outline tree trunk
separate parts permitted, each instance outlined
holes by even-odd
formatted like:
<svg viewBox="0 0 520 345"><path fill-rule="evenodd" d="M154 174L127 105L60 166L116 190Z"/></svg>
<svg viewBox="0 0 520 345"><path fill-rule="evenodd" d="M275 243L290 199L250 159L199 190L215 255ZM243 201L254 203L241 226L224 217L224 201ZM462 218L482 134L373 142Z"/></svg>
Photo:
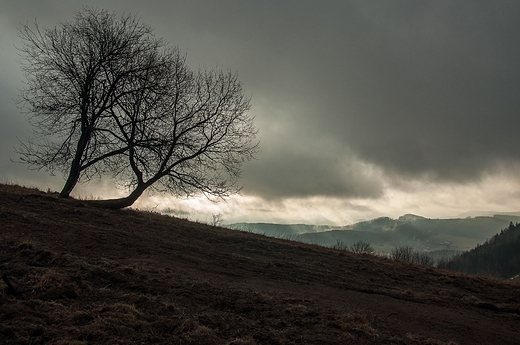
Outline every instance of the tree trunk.
<svg viewBox="0 0 520 345"><path fill-rule="evenodd" d="M60 198L68 198L74 187L77 183L79 179L80 175L79 165L72 163L68 178L62 190L59 195Z"/></svg>
<svg viewBox="0 0 520 345"><path fill-rule="evenodd" d="M70 194L79 180L81 171L81 159L85 150L87 144L90 139L90 133L86 132L83 132L78 142L75 156L71 164L69 175L65 184L62 190L59 195L60 198L69 198Z"/></svg>
<svg viewBox="0 0 520 345"><path fill-rule="evenodd" d="M131 206L142 194L147 188L148 188L149 184L142 184L138 185L128 196L121 198L116 199L98 200L91 200L86 202L93 206L102 208L113 209L120 209Z"/></svg>

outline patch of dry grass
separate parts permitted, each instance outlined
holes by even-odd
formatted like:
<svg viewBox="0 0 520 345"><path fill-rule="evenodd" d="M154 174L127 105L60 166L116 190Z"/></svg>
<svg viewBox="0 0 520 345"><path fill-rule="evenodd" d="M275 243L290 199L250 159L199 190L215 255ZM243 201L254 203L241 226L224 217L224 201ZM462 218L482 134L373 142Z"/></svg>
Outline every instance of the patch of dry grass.
<svg viewBox="0 0 520 345"><path fill-rule="evenodd" d="M5 285L0 286L0 343L19 344L206 344L252 345L269 344L344 344L455 345L451 338L464 343L461 332L477 332L469 335L474 344L488 344L490 335L501 334L500 343L517 344L516 318L520 313L517 285L419 267L369 255L358 255L348 252L339 255L335 250L203 225L146 212L132 210L112 211L91 208L73 199L62 200L27 189L0 186L0 214L3 226L0 243L0 272L5 273L21 293L14 295L7 292ZM442 325L448 317L453 326L444 335ZM477 328L474 323L492 320L485 330ZM391 319L384 316L389 310L396 311ZM469 317L460 320L460 309ZM419 304L421 311L408 307ZM427 322L432 318L440 322Z"/></svg>

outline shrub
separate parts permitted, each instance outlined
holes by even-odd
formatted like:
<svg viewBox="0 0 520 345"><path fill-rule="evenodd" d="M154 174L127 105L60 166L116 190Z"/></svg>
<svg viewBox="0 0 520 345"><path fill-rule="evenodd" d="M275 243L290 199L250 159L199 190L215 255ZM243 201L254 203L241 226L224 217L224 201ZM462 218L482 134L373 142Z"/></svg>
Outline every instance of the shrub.
<svg viewBox="0 0 520 345"><path fill-rule="evenodd" d="M407 262L413 262L413 255L414 251L412 247L410 246L402 246L398 247L394 247L391 252L391 258L394 260L402 261Z"/></svg>
<svg viewBox="0 0 520 345"><path fill-rule="evenodd" d="M433 266L434 262L432 258L426 253L422 253L416 252L414 254L414 260L413 262L420 265L431 266Z"/></svg>
<svg viewBox="0 0 520 345"><path fill-rule="evenodd" d="M335 244L333 245L332 246L333 249L342 250L348 250L348 246L347 245L343 240L337 239Z"/></svg>
<svg viewBox="0 0 520 345"><path fill-rule="evenodd" d="M370 254L374 253L374 249L370 244L370 243L362 241L358 241L358 242L353 243L349 248L350 251L356 253L366 253Z"/></svg>
<svg viewBox="0 0 520 345"><path fill-rule="evenodd" d="M392 249L390 257L394 260L402 261L415 264L432 266L434 263L432 258L426 253L420 253L414 250L413 247L407 245L405 246L395 247Z"/></svg>

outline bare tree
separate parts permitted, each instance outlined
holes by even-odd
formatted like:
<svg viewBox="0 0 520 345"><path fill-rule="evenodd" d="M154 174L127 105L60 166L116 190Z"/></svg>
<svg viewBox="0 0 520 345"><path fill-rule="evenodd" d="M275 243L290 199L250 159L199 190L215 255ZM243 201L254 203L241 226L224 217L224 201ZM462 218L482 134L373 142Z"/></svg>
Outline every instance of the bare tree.
<svg viewBox="0 0 520 345"><path fill-rule="evenodd" d="M413 247L405 245L406 246L394 247L392 250L390 255L393 260L397 260L415 264L428 266L432 266L434 263L433 259L426 253L421 253L414 250Z"/></svg>
<svg viewBox="0 0 520 345"><path fill-rule="evenodd" d="M358 241L350 245L349 249L351 252L358 253L366 253L370 254L374 253L374 249L370 244L370 243L363 241Z"/></svg>
<svg viewBox="0 0 520 345"><path fill-rule="evenodd" d="M123 153L108 160L111 167L113 177L131 191L128 196L117 199L95 201L92 203L108 208L120 208L132 205L146 189L171 193L178 196L192 196L198 194L220 198L237 192L241 189L237 184L243 161L253 158L258 144L254 140L256 133L253 123L253 117L249 116L250 100L244 94L242 87L234 73L200 71L195 73L187 69L184 57L177 55L171 61L170 68L162 71L157 77L165 83L164 91L156 92L144 87L145 92L129 94L119 100L113 111L113 119L117 124L119 137L129 149Z"/></svg>
<svg viewBox="0 0 520 345"><path fill-rule="evenodd" d="M70 116L63 110L55 112L53 107L64 106L55 96L41 116L38 110L35 94L41 89L44 77L25 94L24 99L32 106L33 118L45 119L36 123L44 138L50 134L47 119L56 122L61 116L71 120L63 125L66 140L59 145L24 145L24 154L26 161L33 165L53 170L59 163L72 161L69 176L62 195L67 196L73 186L83 172L86 180L94 173L101 175L109 175L122 186L130 190L128 197L91 202L96 205L109 208L122 208L132 205L146 189L172 193L178 196L190 196L201 193L207 196L224 197L239 191L238 181L243 161L253 158L257 148L253 118L249 115L250 99L246 97L237 75L230 72L200 70L195 72L188 68L185 56L181 55L178 49L166 49L160 40L138 35L130 52L137 51L132 62L124 60L105 68L105 60L99 63L103 72L85 98L77 97L81 92L70 96L71 100L86 102L86 110L79 106L78 116ZM87 16L113 18L104 12L87 10ZM34 47L38 41L32 38L24 51L31 52L27 47ZM73 156L70 148L77 139L77 148ZM28 74L34 73L39 76L28 64L25 69ZM27 38L35 36L32 32L25 30ZM75 56L76 51L67 51L65 55ZM134 68L123 66L124 61ZM87 83L81 83L82 87L91 86ZM142 26L133 26L138 32ZM47 37L40 34L35 37Z"/></svg>
<svg viewBox="0 0 520 345"><path fill-rule="evenodd" d="M210 224L211 225L217 227L221 227L223 223L223 218L222 214L218 213L220 214L212 214L212 220Z"/></svg>
<svg viewBox="0 0 520 345"><path fill-rule="evenodd" d="M415 263L419 265L429 266L433 266L434 264L434 260L426 253L415 252L413 258L413 263Z"/></svg>
<svg viewBox="0 0 520 345"><path fill-rule="evenodd" d="M336 242L332 246L333 249L342 250L347 250L349 249L347 244L342 240L340 239L336 239Z"/></svg>
<svg viewBox="0 0 520 345"><path fill-rule="evenodd" d="M391 258L394 260L402 261L412 263L414 260L414 251L413 247L406 245L404 246L394 247L391 251Z"/></svg>
<svg viewBox="0 0 520 345"><path fill-rule="evenodd" d="M142 24L134 17L128 15L120 18L107 12L86 8L77 14L73 23L62 23L51 29L41 29L36 22L33 29L28 24L21 27L20 34L23 44L19 49L23 71L26 76L26 87L21 91L20 102L30 115L29 119L34 129L34 138L22 144L19 152L22 156L21 160L33 167L51 172L60 171L68 178L59 196L67 198L80 178L88 180L93 176L102 174L104 165L96 163L128 150L124 143L113 136L109 111L122 96L137 91L132 89L132 82L146 77L157 65L157 52L166 45L154 37L150 28Z"/></svg>

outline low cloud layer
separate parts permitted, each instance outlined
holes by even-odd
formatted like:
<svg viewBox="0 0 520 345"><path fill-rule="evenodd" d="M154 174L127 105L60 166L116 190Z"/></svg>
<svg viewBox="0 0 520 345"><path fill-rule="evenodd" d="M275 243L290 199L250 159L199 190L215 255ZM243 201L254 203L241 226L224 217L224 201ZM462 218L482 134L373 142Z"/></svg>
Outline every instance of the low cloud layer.
<svg viewBox="0 0 520 345"><path fill-rule="evenodd" d="M252 96L253 112L260 131L261 149L257 161L246 163L242 180L244 195L279 202L290 199L325 198L332 200L387 200L389 191L411 193L410 182L441 188L475 186L511 168L520 160L520 146L517 139L520 103L520 3L513 1L490 2L483 0L449 2L429 1L254 1L111 1L88 0L85 5L116 11L137 14L161 36L186 52L192 67L225 68L238 72L246 90ZM16 59L16 27L37 18L45 26L71 19L80 6L66 1L39 1L37 7L29 0L9 1L2 8L0 107L2 159L0 166L5 177L23 171L9 162L16 137L28 134L23 118L12 102L22 79ZM517 186L516 176L507 175L511 185Z"/></svg>

